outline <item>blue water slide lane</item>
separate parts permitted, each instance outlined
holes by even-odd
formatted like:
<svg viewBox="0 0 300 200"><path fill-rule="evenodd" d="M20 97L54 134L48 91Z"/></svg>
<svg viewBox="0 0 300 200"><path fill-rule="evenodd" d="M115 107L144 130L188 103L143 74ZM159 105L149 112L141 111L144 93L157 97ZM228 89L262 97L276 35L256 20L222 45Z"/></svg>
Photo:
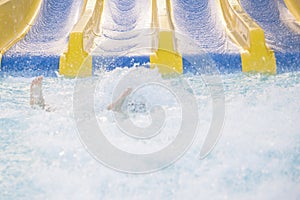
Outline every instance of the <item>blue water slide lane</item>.
<svg viewBox="0 0 300 200"><path fill-rule="evenodd" d="M233 43L226 33L222 20L222 16L219 3L213 0L172 0L171 4L173 11L173 18L176 32L192 39L196 43L200 50L193 52L194 50L185 48L186 44L184 40L178 43L178 49L183 55L184 72L188 72L203 71L203 69L197 69L197 67L202 68L203 59L207 61L203 63L209 64L208 60L214 64L220 72L225 73L241 71L241 60L238 47ZM197 66L193 66L189 61L196 61Z"/></svg>
<svg viewBox="0 0 300 200"><path fill-rule="evenodd" d="M25 37L16 44L7 52L3 56L1 72L8 72L11 74L21 74L25 76L34 73L34 74L55 75L54 71L58 71L59 61L59 56L67 46L69 34L77 20L80 14L84 0L44 0L40 11L36 21Z"/></svg>
<svg viewBox="0 0 300 200"><path fill-rule="evenodd" d="M143 36L145 29L149 30L151 19L151 13L149 9L152 1L146 0L108 0L104 2L104 7L101 26L102 32L100 37L96 39L96 47L93 52L93 55L99 56L104 54L119 56L124 56L124 53L140 46L142 47L141 43L146 40Z"/></svg>
<svg viewBox="0 0 300 200"><path fill-rule="evenodd" d="M276 59L277 68L277 72L280 73L288 71L300 70L300 34L292 30L286 23L280 10L280 6L285 6L283 0L241 0L241 5L250 16L264 29L266 41L270 48L274 50Z"/></svg>

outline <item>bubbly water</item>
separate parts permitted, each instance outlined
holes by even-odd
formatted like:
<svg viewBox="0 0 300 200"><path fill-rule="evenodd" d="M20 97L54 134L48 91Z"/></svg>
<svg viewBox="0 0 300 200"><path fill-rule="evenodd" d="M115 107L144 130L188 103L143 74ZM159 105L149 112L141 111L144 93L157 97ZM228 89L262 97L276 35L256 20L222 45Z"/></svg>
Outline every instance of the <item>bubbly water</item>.
<svg viewBox="0 0 300 200"><path fill-rule="evenodd" d="M72 102L75 80L62 78L45 78L43 84L45 100L56 111L50 112L32 109L29 105L29 87L32 79L8 77L0 78L0 199L139 199L300 199L300 72L282 74L274 76L247 74L236 74L222 75L225 93L225 104L226 114L221 137L213 151L203 160L199 160L199 154L203 140L211 121L211 99L208 91L200 76L188 76L183 77L191 84L197 99L199 108L199 117L198 138L191 147L179 160L169 167L153 173L137 175L121 173L107 167L97 161L90 155L82 144L78 135L74 119ZM99 124L107 130L106 135L114 145L134 151L131 141L113 131L117 128L106 107L110 102L113 89L120 77L130 69L123 69L112 72L101 72L93 79L101 79L96 98L95 105ZM161 99L175 108L179 105L163 90L150 91L146 89L142 92L146 98ZM174 138L170 135L147 143L137 144L138 148L143 148L143 144L148 147L144 151L154 151L167 143ZM168 133L178 129L175 116L174 121L171 114L167 119L170 123L166 127Z"/></svg>

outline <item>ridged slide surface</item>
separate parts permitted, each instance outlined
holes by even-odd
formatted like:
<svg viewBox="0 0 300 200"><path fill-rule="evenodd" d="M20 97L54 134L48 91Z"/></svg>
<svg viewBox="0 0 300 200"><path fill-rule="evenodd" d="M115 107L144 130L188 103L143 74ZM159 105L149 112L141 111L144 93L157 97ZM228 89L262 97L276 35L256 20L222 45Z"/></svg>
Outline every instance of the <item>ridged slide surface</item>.
<svg viewBox="0 0 300 200"><path fill-rule="evenodd" d="M23 54L36 55L58 55L62 53L67 44L68 35L76 22L78 18L81 11L81 6L84 0L44 0L39 14L34 24L26 36L19 42L10 49L6 54L9 55Z"/></svg>
<svg viewBox="0 0 300 200"><path fill-rule="evenodd" d="M222 15L218 1L214 0L172 0L171 2L173 10L173 13L175 28L179 33L191 38L196 42L201 49L207 52L212 53L239 53L238 47L234 44L226 34L222 19ZM185 44L179 42L179 51L187 53L192 50L187 50L184 48Z"/></svg>
<svg viewBox="0 0 300 200"><path fill-rule="evenodd" d="M96 40L96 47L92 54L101 55L105 54L114 55L121 55L136 48L151 47L151 39L149 35L150 28L151 22L151 1L147 0L108 0L104 2L104 8L102 18L102 25L101 23L102 32L100 36Z"/></svg>
<svg viewBox="0 0 300 200"><path fill-rule="evenodd" d="M287 19L286 8L282 0L241 0L241 5L250 16L262 27L265 32L265 35L267 43L275 52L286 53L291 53L300 52L300 33L295 31L290 25L290 19Z"/></svg>

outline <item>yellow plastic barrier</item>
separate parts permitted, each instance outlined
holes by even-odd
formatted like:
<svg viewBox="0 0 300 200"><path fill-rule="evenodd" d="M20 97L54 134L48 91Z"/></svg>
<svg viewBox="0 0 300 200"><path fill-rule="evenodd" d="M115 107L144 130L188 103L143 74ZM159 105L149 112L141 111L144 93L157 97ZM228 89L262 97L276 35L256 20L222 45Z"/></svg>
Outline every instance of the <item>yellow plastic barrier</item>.
<svg viewBox="0 0 300 200"><path fill-rule="evenodd" d="M182 57L176 50L174 37L175 39L174 32L174 28L171 17L172 15L172 11L170 3L170 0L158 0L159 4L156 0L152 0L152 28L159 28L158 43L158 48L155 53L155 54L150 56L150 60L151 68L158 67L161 73L168 73L176 71L178 73L183 73ZM159 68L159 64L173 68L169 70L165 67Z"/></svg>
<svg viewBox="0 0 300 200"><path fill-rule="evenodd" d="M84 6L84 10L79 20L71 32L69 37L68 50L61 55L60 60L59 73L68 77L76 77L80 71L79 76L92 76L92 56L89 54L91 50L93 43L95 37L100 35L100 24L103 7L104 0L86 0Z"/></svg>
<svg viewBox="0 0 300 200"><path fill-rule="evenodd" d="M256 24L245 12L242 8L238 0L220 0L221 5L223 14L224 17L231 36L234 41L244 49L241 53L242 65L242 71L245 72L251 72L251 71L276 74L276 62L274 52L266 46L264 32L261 27Z"/></svg>
<svg viewBox="0 0 300 200"><path fill-rule="evenodd" d="M285 3L290 12L291 12L298 22L300 23L300 0L284 0Z"/></svg>
<svg viewBox="0 0 300 200"><path fill-rule="evenodd" d="M31 27L39 11L42 1L43 0L0 0L0 64L1 62L1 58L4 53L12 46L17 42L24 37Z"/></svg>

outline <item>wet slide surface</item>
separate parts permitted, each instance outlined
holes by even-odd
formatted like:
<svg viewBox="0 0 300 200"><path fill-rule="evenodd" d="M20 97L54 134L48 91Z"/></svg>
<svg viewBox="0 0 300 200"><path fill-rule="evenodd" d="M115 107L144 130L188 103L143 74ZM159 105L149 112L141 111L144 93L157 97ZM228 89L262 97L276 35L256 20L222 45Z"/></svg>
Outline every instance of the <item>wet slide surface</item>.
<svg viewBox="0 0 300 200"><path fill-rule="evenodd" d="M173 16L174 20L175 30L186 36L191 38L196 41L200 48L207 52L216 53L240 53L236 45L231 42L230 38L226 34L224 27L222 23L222 16L220 6L217 1L213 0L172 0L171 2L173 9ZM184 48L184 44L179 45L179 50L183 52L188 52Z"/></svg>
<svg viewBox="0 0 300 200"><path fill-rule="evenodd" d="M4 55L2 59L1 71L10 75L35 76L43 74L45 76L56 76L59 65L59 57L60 55L68 45L68 37L80 14L83 0L44 0L40 9L40 11L34 24L25 37L17 43L8 51Z"/></svg>
<svg viewBox="0 0 300 200"><path fill-rule="evenodd" d="M276 1L278 0L241 0L242 6L249 15L262 27L265 32L265 35L267 43L275 52L284 53L300 53L300 32L297 33L290 28L288 24L288 20L284 14L284 11L286 8L282 0Z"/></svg>
<svg viewBox="0 0 300 200"><path fill-rule="evenodd" d="M149 62L147 48L151 47L157 38L154 30L151 30L151 9L144 8L151 8L151 1L145 0L131 0L127 1L121 0L110 0L104 2L104 8L102 18L102 33L100 37L96 39L96 49L91 53L95 56L94 61L97 69L104 66L109 70L122 66L122 63L129 63L130 67L134 62L141 63L145 63ZM175 27L175 32L179 33L177 40L178 47L177 50L185 55L184 64L188 66L186 69L193 69L189 71L192 72L196 67L191 67L187 60L191 59L189 56L194 53L199 53L199 49L187 47L185 38L194 40L199 46L202 52L209 53L209 60L213 60L218 66L226 71L233 70L241 71L241 61L238 47L234 44L226 34L222 22L222 16L219 5L214 1L194 1L172 0L171 4L173 11L173 19ZM130 55L130 52L137 49L139 50L134 52L134 56L141 55L147 55L147 58L143 58L139 60L123 57ZM112 60L100 56L115 56ZM193 60L203 59L203 56L198 58L193 58Z"/></svg>
<svg viewBox="0 0 300 200"><path fill-rule="evenodd" d="M39 14L34 24L26 36L9 50L5 55L25 54L38 55L58 55L62 53L66 46L68 41L67 42L68 36L79 16L81 11L81 6L84 0L44 0Z"/></svg>
<svg viewBox="0 0 300 200"><path fill-rule="evenodd" d="M96 48L92 54L99 55L107 54L112 55L121 55L135 48L142 48L146 46L150 47L151 43L151 38L149 34L151 23L151 1L147 0L111 0L107 1L104 1L104 6L101 25L102 29L102 33L100 37L96 39Z"/></svg>
<svg viewBox="0 0 300 200"><path fill-rule="evenodd" d="M194 64L190 64L191 60L199 65L202 65L204 59L212 65L216 65L218 70L225 73L237 71L241 71L241 61L239 49L230 39L225 30L220 6L217 0L205 0L201 1L197 0L171 0L171 6L173 10L173 19L175 30L177 33L177 50L183 54L183 64L185 65L184 72L189 72L194 73L199 70L199 66L194 66ZM186 44L192 41L194 43L191 47Z"/></svg>
<svg viewBox="0 0 300 200"><path fill-rule="evenodd" d="M58 70L59 62L59 56L67 46L68 38L70 32L79 17L84 0L44 0L40 12L34 25L23 39L11 48L3 57L1 71L8 71L12 69L24 76L24 71L37 71L36 74L47 72L53 73ZM111 56L120 61L113 66L108 62L104 63L102 59L94 59L98 67L108 65L110 70L130 62L132 65L139 62L131 59L128 55L143 56L141 63L149 63L149 50L157 39L156 34L151 28L151 1L147 0L105 0L101 24L101 34L96 38L94 48L91 54L95 57L100 56ZM226 33L220 6L218 1L212 0L171 0L172 14L175 30L180 35L193 40L205 54L209 54L221 71L228 72L241 71L240 49L234 44ZM278 72L290 71L300 67L300 35L293 30L287 22L287 16L281 11L286 9L282 1L269 0L265 1L259 0L241 0L241 4L247 13L264 29L267 42L271 48L275 50L277 65L280 70ZM199 53L199 49L188 48L185 41L177 38L177 50L184 56ZM185 63L187 69L193 68Z"/></svg>

